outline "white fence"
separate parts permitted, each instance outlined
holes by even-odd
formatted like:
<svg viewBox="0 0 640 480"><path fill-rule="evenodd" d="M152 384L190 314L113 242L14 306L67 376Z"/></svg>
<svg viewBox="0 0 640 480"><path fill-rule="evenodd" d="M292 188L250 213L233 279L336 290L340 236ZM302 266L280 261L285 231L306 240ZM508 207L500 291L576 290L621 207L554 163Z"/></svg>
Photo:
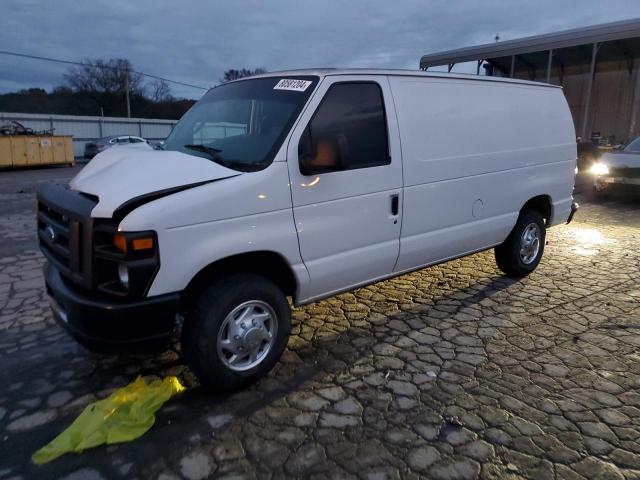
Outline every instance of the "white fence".
<svg viewBox="0 0 640 480"><path fill-rule="evenodd" d="M15 113L6 113L0 112L0 125L12 120L17 121L26 127L36 130L43 130L54 129L54 134L61 135L73 135L74 156L82 157L84 153L84 146L87 142L110 135L131 135L140 136L148 140L162 140L166 138L178 120L108 117L56 115Z"/></svg>

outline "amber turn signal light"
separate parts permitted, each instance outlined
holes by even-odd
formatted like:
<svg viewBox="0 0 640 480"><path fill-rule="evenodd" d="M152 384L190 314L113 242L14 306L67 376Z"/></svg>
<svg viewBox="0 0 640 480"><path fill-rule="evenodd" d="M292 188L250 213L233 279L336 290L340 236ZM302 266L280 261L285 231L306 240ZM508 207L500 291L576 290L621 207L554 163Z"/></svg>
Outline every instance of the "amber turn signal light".
<svg viewBox="0 0 640 480"><path fill-rule="evenodd" d="M113 243L115 247L119 250L124 253L126 253L127 249L127 245L126 238L123 234L116 234L113 239Z"/></svg>
<svg viewBox="0 0 640 480"><path fill-rule="evenodd" d="M154 241L153 237L144 237L140 238L136 238L131 241L131 249L134 251L139 251L150 250L154 248ZM127 253L127 239L125 234L119 233L113 236L113 243L115 247L123 253Z"/></svg>
<svg viewBox="0 0 640 480"><path fill-rule="evenodd" d="M134 251L137 251L153 249L153 238L137 238L139 239L134 239L132 242L132 247Z"/></svg>

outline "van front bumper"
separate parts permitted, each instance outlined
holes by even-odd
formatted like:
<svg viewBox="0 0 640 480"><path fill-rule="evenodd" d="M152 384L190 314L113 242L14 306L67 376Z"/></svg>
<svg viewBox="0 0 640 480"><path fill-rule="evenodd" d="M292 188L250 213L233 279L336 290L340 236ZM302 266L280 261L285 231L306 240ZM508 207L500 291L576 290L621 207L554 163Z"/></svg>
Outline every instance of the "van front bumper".
<svg viewBox="0 0 640 480"><path fill-rule="evenodd" d="M601 190L615 188L621 191L636 192L640 189L640 176L620 176L607 175L595 177L594 185L597 190Z"/></svg>
<svg viewBox="0 0 640 480"><path fill-rule="evenodd" d="M53 314L57 322L81 344L94 351L114 351L148 349L155 349L165 345L172 333L176 322L176 315L178 311L179 297L177 293L163 295L134 301L108 300L93 298L86 294L80 293L66 284L56 267L48 262L45 267L45 278L47 290L50 297Z"/></svg>

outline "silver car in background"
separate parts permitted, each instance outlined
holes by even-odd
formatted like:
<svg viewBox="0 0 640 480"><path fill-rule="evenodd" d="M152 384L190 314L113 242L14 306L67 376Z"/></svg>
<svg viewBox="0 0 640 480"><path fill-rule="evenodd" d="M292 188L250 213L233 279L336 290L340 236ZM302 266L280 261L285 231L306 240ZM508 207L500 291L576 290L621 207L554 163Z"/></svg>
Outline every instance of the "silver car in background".
<svg viewBox="0 0 640 480"><path fill-rule="evenodd" d="M148 141L141 137L126 135L122 135L118 136L110 136L104 137L93 142L89 142L85 144L84 157L90 159L99 153L115 145L120 145L124 144L126 145L140 143L148 143Z"/></svg>
<svg viewBox="0 0 640 480"><path fill-rule="evenodd" d="M591 168L591 172L595 175L594 184L596 194L603 195L617 191L640 192L640 136L626 145L623 149L606 153Z"/></svg>

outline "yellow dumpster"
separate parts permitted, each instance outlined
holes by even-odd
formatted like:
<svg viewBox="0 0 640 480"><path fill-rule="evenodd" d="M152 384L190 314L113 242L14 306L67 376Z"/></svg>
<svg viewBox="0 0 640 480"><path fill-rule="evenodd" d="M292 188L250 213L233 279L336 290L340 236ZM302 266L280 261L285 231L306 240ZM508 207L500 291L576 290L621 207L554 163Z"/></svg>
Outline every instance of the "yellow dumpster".
<svg viewBox="0 0 640 480"><path fill-rule="evenodd" d="M73 165L74 163L72 136L48 136L26 135L2 135L0 138L0 168L13 168L48 165Z"/></svg>
<svg viewBox="0 0 640 480"><path fill-rule="evenodd" d="M0 168L4 169L12 167L12 159L11 138L8 136L0 136Z"/></svg>
<svg viewBox="0 0 640 480"><path fill-rule="evenodd" d="M53 164L63 164L74 165L74 160L72 136L53 136L44 138L51 139L51 143L53 150Z"/></svg>

